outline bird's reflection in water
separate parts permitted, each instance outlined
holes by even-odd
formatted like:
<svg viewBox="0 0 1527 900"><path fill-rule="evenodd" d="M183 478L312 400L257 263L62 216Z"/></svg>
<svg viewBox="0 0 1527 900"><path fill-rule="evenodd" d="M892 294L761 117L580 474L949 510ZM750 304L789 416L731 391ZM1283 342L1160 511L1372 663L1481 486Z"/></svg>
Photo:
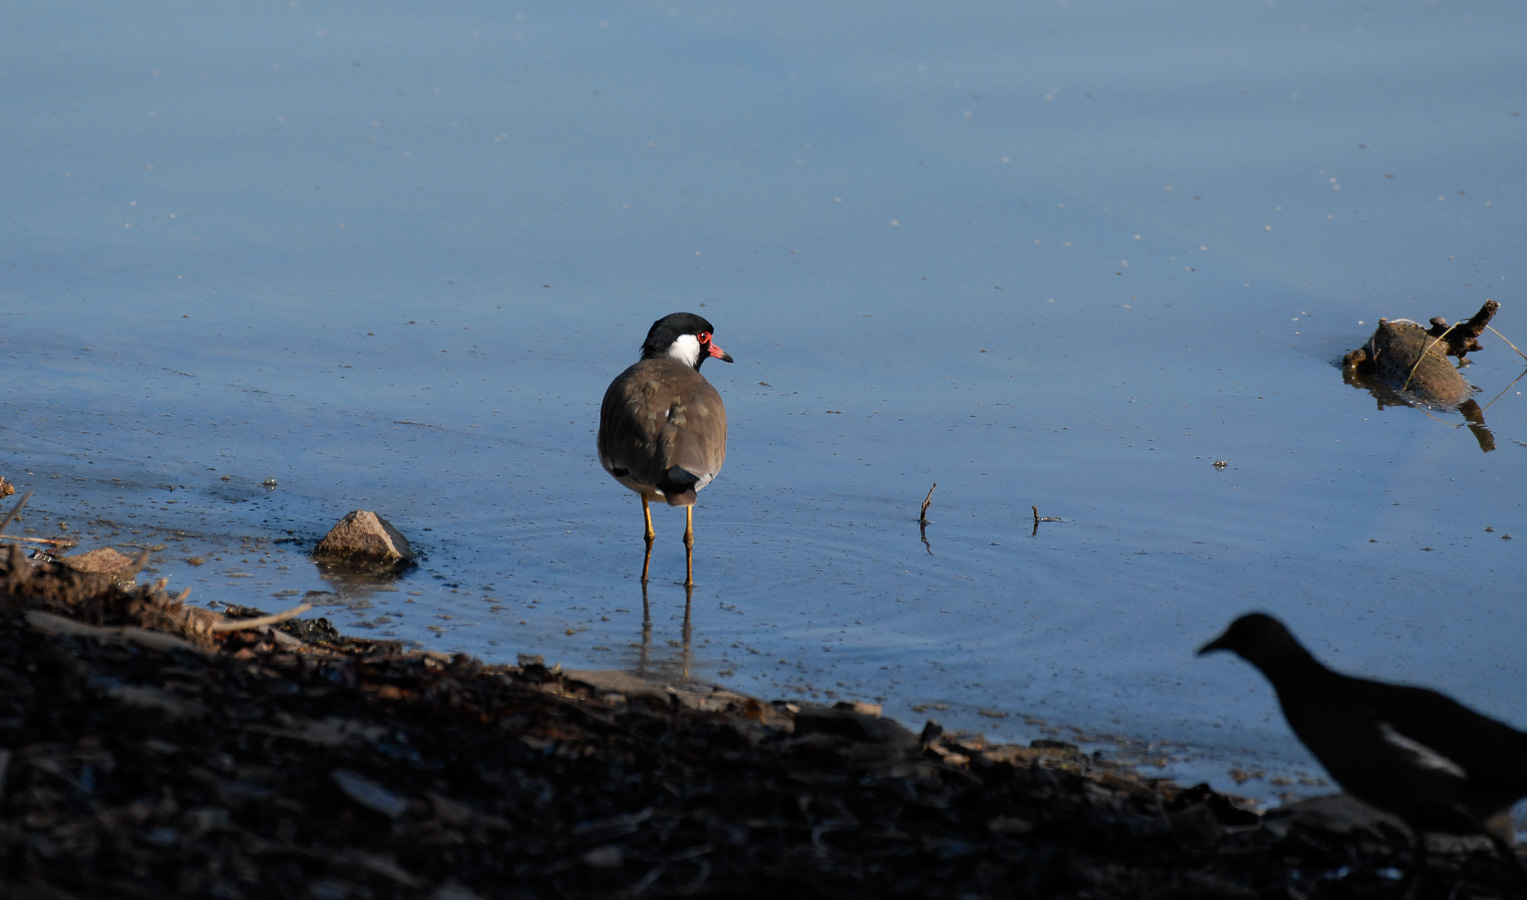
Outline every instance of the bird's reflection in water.
<svg viewBox="0 0 1527 900"><path fill-rule="evenodd" d="M652 648L652 625L648 584L644 580L641 584L643 614L636 662L632 673L655 683L676 683L688 679L692 662L691 651L692 630L691 619L691 608L694 588L692 584L684 586L685 602L679 642L668 641L667 646L672 653L659 652L654 655Z"/></svg>
<svg viewBox="0 0 1527 900"><path fill-rule="evenodd" d="M1453 410L1463 417L1463 421L1458 423L1445 421L1438 413L1448 411L1448 407L1430 406L1414 397L1396 390L1381 380L1349 370L1343 369L1344 383L1367 391L1375 398L1379 411L1395 405L1418 409L1430 418L1455 428L1467 427L1475 437L1482 452L1489 453L1497 448L1494 436L1485 423L1484 410L1519 381L1527 374L1527 370L1520 374L1510 384L1483 407L1473 399L1466 400Z"/></svg>

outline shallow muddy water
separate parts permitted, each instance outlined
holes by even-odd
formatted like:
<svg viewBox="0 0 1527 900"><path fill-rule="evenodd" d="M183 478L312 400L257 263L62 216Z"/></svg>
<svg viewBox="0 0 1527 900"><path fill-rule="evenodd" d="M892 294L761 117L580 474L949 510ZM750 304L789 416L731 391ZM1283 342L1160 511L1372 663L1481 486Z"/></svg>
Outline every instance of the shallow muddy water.
<svg viewBox="0 0 1527 900"><path fill-rule="evenodd" d="M1117 737L1172 756L1171 772L1228 787L1234 765L1281 775L1313 770L1253 669L1192 651L1244 610L1274 611L1333 666L1435 687L1526 726L1527 614L1521 610L1527 435L1520 357L1492 333L1470 364L1494 450L1454 413L1385 406L1333 365L1384 317L1469 317L1487 297L1503 303L1494 327L1527 348L1520 270L1527 202L1519 167L1527 141L1527 12L1514 5L1154 4L743 6L655 4L459 5L446 12L299 1L213 13L172 4L50 6L27 12L0 36L6 138L0 474L33 493L24 532L160 548L153 569L200 600L278 609L310 596L340 628L413 640L435 649L716 680L767 697L876 699L894 716L1025 741L1053 729L1086 742ZM600 396L656 318L682 308L706 314L736 364L705 366L730 412L730 456L696 510L696 586L686 633L681 513L660 508L644 631L639 502L602 472L592 450ZM305 552L351 508L378 510L424 553L422 566L394 583L344 583L322 576ZM936 481L924 544L917 511ZM1239 789L1270 796L1282 787L1255 779Z"/></svg>

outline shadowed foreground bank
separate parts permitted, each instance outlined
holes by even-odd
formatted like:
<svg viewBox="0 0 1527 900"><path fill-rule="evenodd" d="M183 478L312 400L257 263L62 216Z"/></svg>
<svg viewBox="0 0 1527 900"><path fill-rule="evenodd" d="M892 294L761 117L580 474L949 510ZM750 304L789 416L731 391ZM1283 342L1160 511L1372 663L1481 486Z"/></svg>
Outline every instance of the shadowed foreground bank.
<svg viewBox="0 0 1527 900"><path fill-rule="evenodd" d="M501 667L371 642L307 643L267 627L240 630L216 614L179 604L162 591L30 561L10 547L0 580L0 896L15 898L257 897L383 898L727 896L858 897L1392 897L1403 840L1369 830L1330 831L1309 820L1253 815L1210 791L1144 780L1064 746L991 747L945 735L924 741L894 723L852 710L764 703L725 692L611 691L535 666ZM1508 896L1510 877L1486 850L1435 859L1422 889L1425 896Z"/></svg>

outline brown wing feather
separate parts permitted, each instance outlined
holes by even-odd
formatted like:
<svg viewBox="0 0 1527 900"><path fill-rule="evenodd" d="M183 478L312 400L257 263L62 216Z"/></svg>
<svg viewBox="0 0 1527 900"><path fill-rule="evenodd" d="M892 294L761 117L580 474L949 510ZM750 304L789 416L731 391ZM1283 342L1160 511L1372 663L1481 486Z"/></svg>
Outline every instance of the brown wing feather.
<svg viewBox="0 0 1527 900"><path fill-rule="evenodd" d="M670 505L692 505L698 488L703 488L719 471L725 459L726 417L721 397L701 374L683 363L669 359L651 359L635 363L612 382L603 399L598 446L602 464L622 483L651 497L660 493ZM674 481L670 472L678 466L695 479Z"/></svg>

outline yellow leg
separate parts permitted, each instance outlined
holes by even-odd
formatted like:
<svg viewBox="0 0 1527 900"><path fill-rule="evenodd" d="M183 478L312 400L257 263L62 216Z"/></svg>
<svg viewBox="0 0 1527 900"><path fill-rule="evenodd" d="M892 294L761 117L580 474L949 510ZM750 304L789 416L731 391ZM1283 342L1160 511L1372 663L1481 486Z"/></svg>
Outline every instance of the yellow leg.
<svg viewBox="0 0 1527 900"><path fill-rule="evenodd" d="M686 527L684 537L684 542L686 549L686 586L691 588L694 584L692 570L692 552L694 543L693 532L693 505L688 505L686 509Z"/></svg>
<svg viewBox="0 0 1527 900"><path fill-rule="evenodd" d="M650 565L650 556L655 537L648 501L646 495L640 495L645 522L645 550L643 567L641 575L641 583L645 586L648 580L648 573Z"/></svg>
<svg viewBox="0 0 1527 900"><path fill-rule="evenodd" d="M681 675L688 679L690 672L692 631L691 616L691 608L693 585L686 585L686 602L681 631L682 643L681 664Z"/></svg>

